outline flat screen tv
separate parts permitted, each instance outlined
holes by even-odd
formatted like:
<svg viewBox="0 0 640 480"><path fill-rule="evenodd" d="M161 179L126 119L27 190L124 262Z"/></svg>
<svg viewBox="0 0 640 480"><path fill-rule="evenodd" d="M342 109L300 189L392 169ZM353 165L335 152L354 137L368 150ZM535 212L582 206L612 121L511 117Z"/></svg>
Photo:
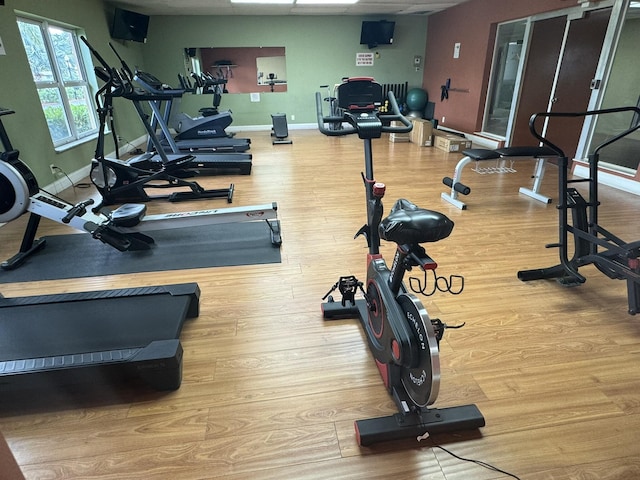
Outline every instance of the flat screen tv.
<svg viewBox="0 0 640 480"><path fill-rule="evenodd" d="M148 16L138 13L118 8L115 8L111 31L111 36L113 39L134 41L143 43L146 42L147 33L149 20Z"/></svg>
<svg viewBox="0 0 640 480"><path fill-rule="evenodd" d="M390 21L383 20L379 21L362 21L360 44L364 44L371 48L373 48L379 45L388 45L393 43L393 39L395 26L395 21Z"/></svg>

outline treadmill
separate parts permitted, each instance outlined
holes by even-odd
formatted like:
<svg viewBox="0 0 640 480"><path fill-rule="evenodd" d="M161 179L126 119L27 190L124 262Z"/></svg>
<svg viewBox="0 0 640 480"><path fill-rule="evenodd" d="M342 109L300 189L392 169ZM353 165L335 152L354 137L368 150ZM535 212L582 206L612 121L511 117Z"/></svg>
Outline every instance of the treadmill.
<svg viewBox="0 0 640 480"><path fill-rule="evenodd" d="M128 162L142 169L153 168L154 162L162 161L164 164L185 156L185 152L176 145L170 133L169 128L160 111L160 107L165 101L165 108L169 114L170 108L176 98L180 98L186 90L165 88L161 82L149 74L147 80L152 81L154 87L149 91L133 88L132 81L136 81L140 86L144 87L148 84L139 75L135 75L110 42L110 46L122 65L121 75L122 81L128 82L132 88L122 96L132 102L149 136L147 152L137 157L129 159ZM188 150L192 158L185 172L185 176L191 176L201 174L211 175L231 173L250 174L252 165L252 155L245 153L237 153L233 150L229 153L223 153L219 150L205 150L199 151ZM151 122L142 106L142 102L147 102L152 111ZM162 134L167 143L163 144L157 133L157 125L161 127ZM109 67L103 60L99 59L104 68L116 73L117 69ZM251 140L245 140L246 150Z"/></svg>
<svg viewBox="0 0 640 480"><path fill-rule="evenodd" d="M160 94L156 93L151 94L138 89L124 94L123 97L131 101L147 132L149 140L146 153L132 158L127 162L143 169L153 169L154 162L160 161L165 164L185 156L185 152L176 148L174 153L168 153L166 145L161 142L152 123L160 115L159 106L163 101L170 102L177 94L172 90L167 90ZM245 153L217 153L210 151L190 153L191 159L186 169L186 176L191 176L199 174L211 175L215 174L236 173L247 175L251 173L252 163L252 155ZM142 102L148 102L153 112L151 123L143 108ZM168 128L164 122L158 122L162 129L166 128L166 132L162 131L165 138L171 138Z"/></svg>
<svg viewBox="0 0 640 480"><path fill-rule="evenodd" d="M133 79L149 96L157 95L163 99L170 95L169 101L165 100L164 107L161 113L162 100L148 101L153 113L151 124L155 131L159 126L162 134L161 142L166 151L174 153L186 152L197 153L211 152L215 153L230 152L240 153L249 150L251 141L247 138L237 138L226 134L225 129L232 121L230 112L223 112L216 115L193 118L185 116L182 120L183 127L192 131L197 131L201 138L185 138L178 133L177 137L172 136L169 129L169 121L174 100L182 97L186 90L169 88L154 76L146 72L136 71ZM196 128L197 123L208 123L213 126L209 129L204 127L200 129Z"/></svg>
<svg viewBox="0 0 640 480"><path fill-rule="evenodd" d="M200 289L196 283L180 284L24 297L5 298L0 295L0 386L4 388L29 388L55 385L95 383L97 379L116 381L138 379L157 390L175 390L181 386L183 350L179 338L185 319L198 317Z"/></svg>

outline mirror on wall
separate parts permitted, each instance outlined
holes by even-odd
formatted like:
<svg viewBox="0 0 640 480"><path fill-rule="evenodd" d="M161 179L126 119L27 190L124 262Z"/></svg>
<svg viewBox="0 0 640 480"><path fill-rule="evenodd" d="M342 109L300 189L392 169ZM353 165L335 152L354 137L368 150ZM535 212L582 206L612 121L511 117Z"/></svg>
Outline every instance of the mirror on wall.
<svg viewBox="0 0 640 480"><path fill-rule="evenodd" d="M191 47L184 49L186 57L185 65L188 77L192 74L207 74L216 79L226 81L224 88L225 93L287 92L287 80L285 47L243 47L199 48Z"/></svg>

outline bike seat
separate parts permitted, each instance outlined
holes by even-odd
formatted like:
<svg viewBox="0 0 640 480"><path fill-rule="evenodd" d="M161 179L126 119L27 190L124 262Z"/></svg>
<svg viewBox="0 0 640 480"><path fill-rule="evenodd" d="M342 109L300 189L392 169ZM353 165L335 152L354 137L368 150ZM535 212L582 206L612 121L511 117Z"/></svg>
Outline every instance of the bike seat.
<svg viewBox="0 0 640 480"><path fill-rule="evenodd" d="M451 234L454 224L449 218L439 212L423 209L405 199L398 199L386 218L381 221L379 228L380 239L401 244L414 244L438 241L447 237Z"/></svg>
<svg viewBox="0 0 640 480"><path fill-rule="evenodd" d="M146 205L142 204L123 204L123 205L112 211L110 215L110 218L112 225L120 227L133 227L139 224L144 217L146 212Z"/></svg>

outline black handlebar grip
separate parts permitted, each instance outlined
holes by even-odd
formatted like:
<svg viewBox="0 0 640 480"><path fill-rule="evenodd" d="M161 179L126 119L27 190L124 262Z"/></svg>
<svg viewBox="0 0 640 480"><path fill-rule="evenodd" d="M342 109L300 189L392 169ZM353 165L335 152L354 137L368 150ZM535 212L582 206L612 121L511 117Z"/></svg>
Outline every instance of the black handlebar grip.
<svg viewBox="0 0 640 480"><path fill-rule="evenodd" d="M446 186L451 187L456 191L464 195L468 195L471 191L470 187L467 186L459 182L453 184L453 179L449 177L444 177L443 182Z"/></svg>
<svg viewBox="0 0 640 480"><path fill-rule="evenodd" d="M86 212L86 207L94 203L94 199L90 199L73 206L68 212L62 219L62 223L67 224L76 216L83 216Z"/></svg>

